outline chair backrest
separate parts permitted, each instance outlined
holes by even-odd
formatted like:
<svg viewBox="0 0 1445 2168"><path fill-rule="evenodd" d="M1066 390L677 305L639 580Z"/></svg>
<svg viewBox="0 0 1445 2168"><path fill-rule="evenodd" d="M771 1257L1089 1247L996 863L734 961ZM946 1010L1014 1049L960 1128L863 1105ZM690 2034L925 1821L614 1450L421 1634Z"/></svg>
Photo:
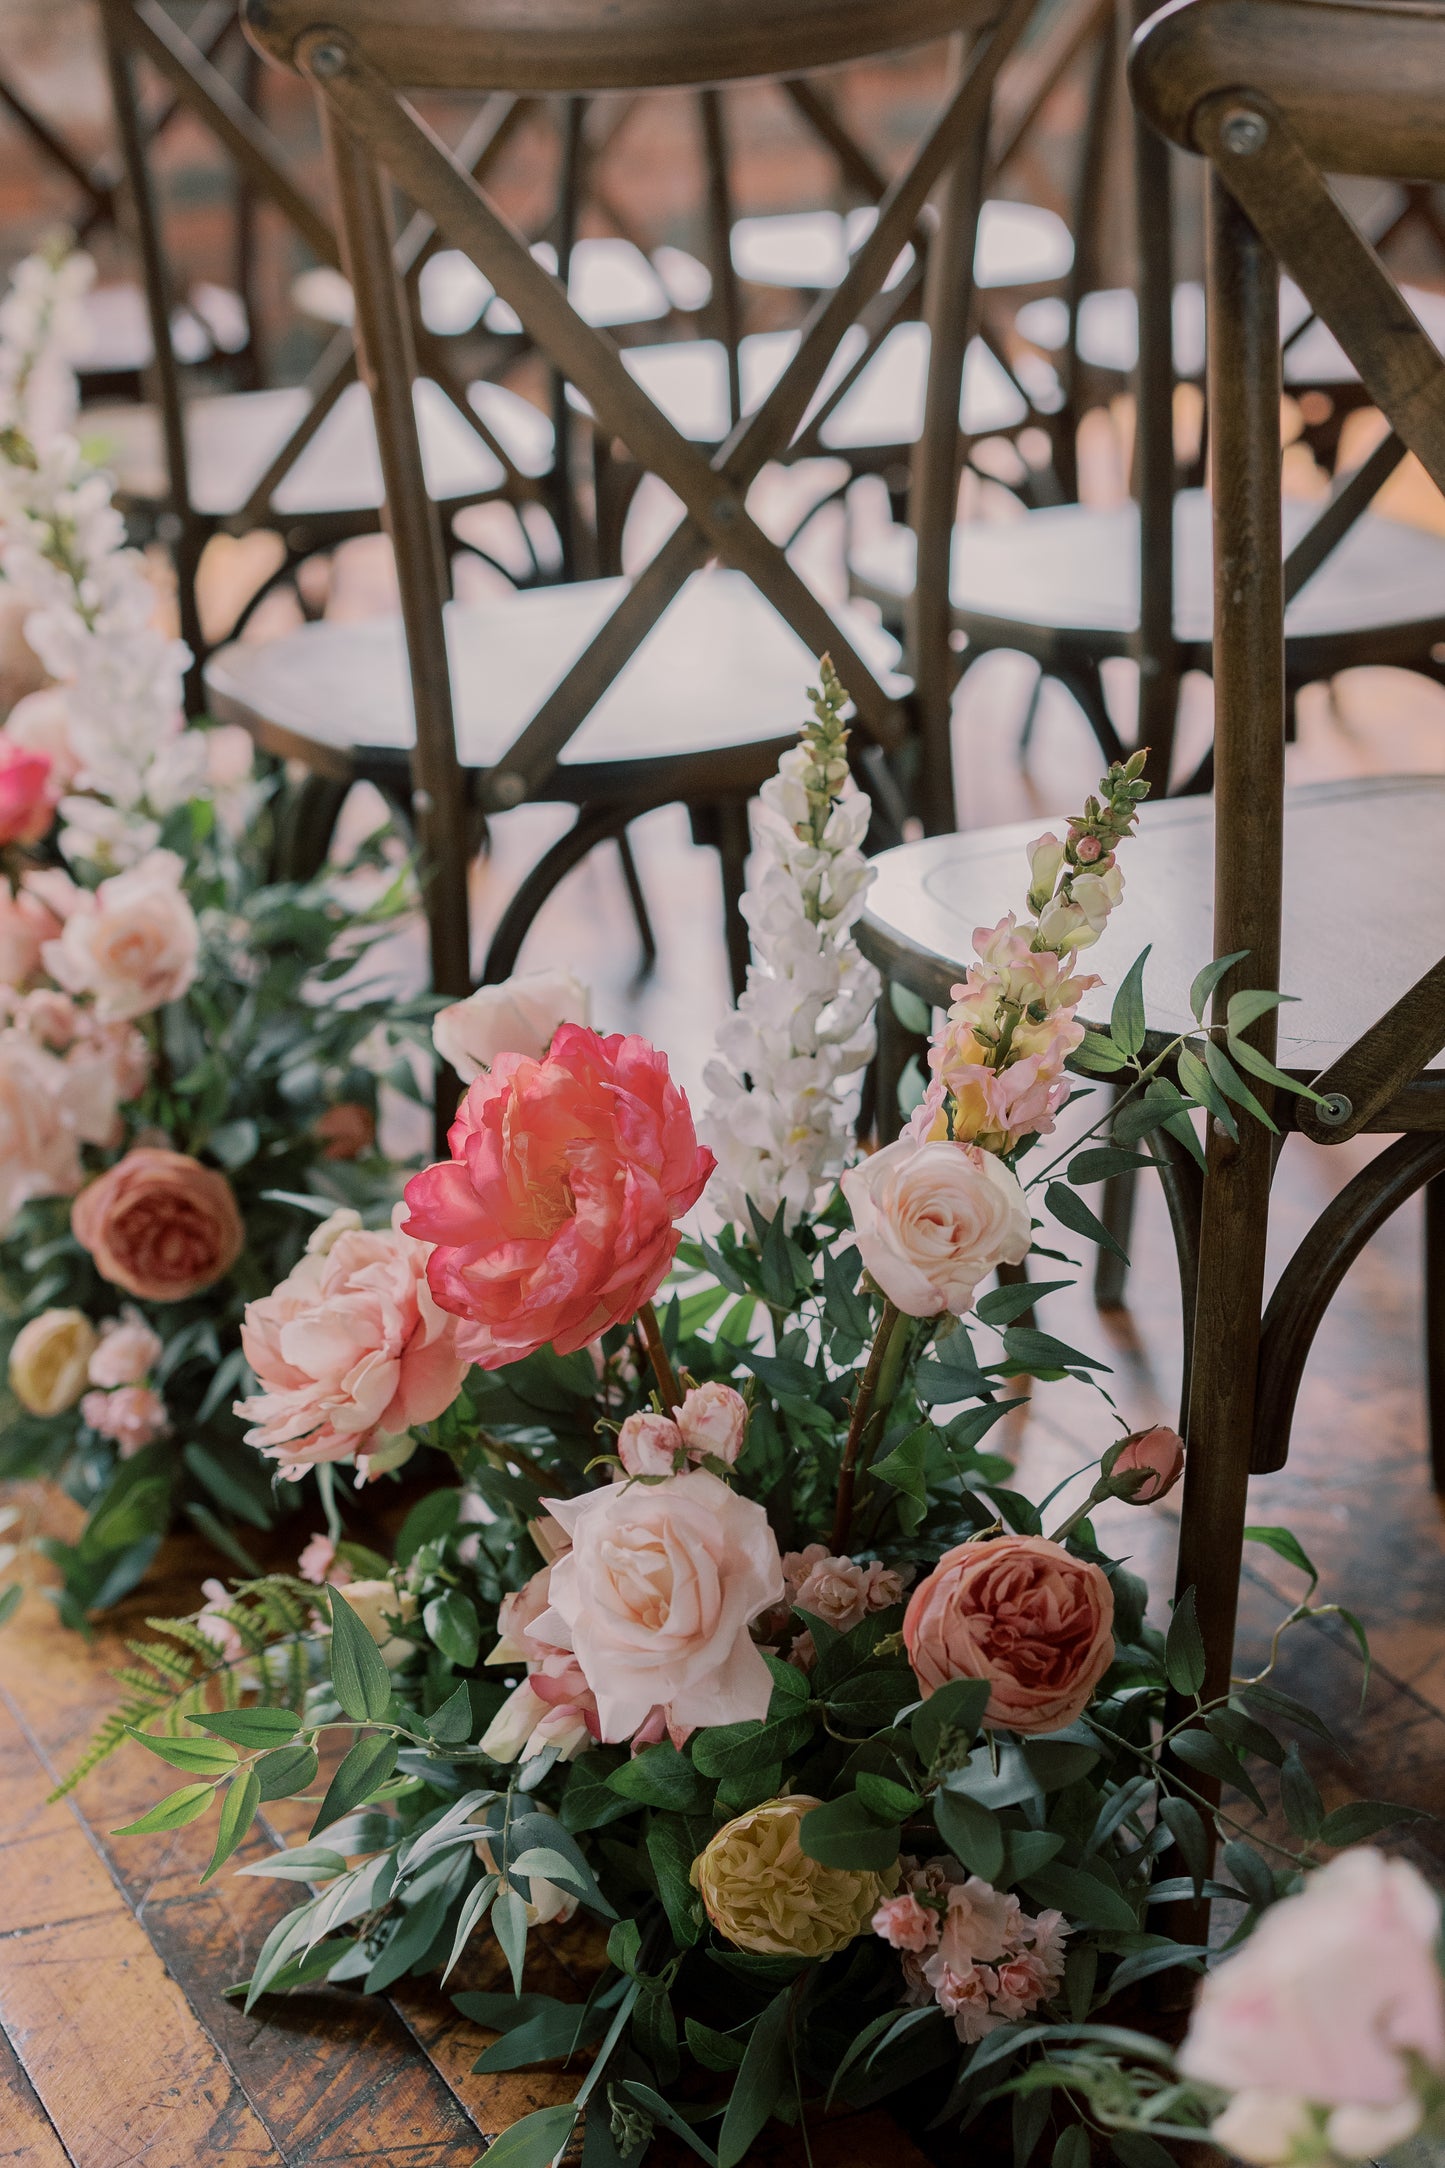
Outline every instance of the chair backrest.
<svg viewBox="0 0 1445 2168"><path fill-rule="evenodd" d="M867 735L893 746L905 735L897 701L785 556L756 526L744 499L762 465L786 451L845 334L876 296L939 183L966 172L950 263L968 290L994 77L1033 14L1034 0L725 0L620 0L604 14L587 0L433 0L416 11L362 0L245 0L245 28L271 57L296 68L316 86L333 149L347 255L378 422L390 515L398 533L435 525L420 496L414 425L394 374L415 364L374 230L387 213L377 176L381 169L454 246L464 250L519 317L534 343L587 401L599 433L622 444L681 499L686 516L495 767L479 780L484 806L512 807L545 786L564 747L691 574L715 556L746 574L815 653L830 649ZM759 409L739 422L712 458L682 436L625 368L615 343L580 320L564 290L406 100L410 88L549 90L573 94L607 86L640 89L778 75L947 33L969 34L955 84L905 172L891 186L844 279L812 309L791 362ZM397 551L416 706L417 761L444 777L455 760L446 673L426 666L425 655L443 653L436 550ZM963 361L953 337L945 361ZM364 294L367 264L379 275Z"/></svg>
<svg viewBox="0 0 1445 2168"><path fill-rule="evenodd" d="M1283 606L1365 508L1405 449L1414 451L1439 488L1445 489L1445 364L1380 259L1331 192L1324 172L1445 180L1445 7L1426 0L1176 0L1140 30L1130 64L1134 96L1155 127L1210 160L1209 379L1215 531L1216 954L1249 949L1249 984L1277 984L1283 867ZM1289 272L1344 350L1392 427L1393 436L1337 487L1324 511L1284 563L1280 543L1278 270ZM1339 1141L1366 1126L1445 1044L1445 963L1421 979L1315 1083L1329 1106L1302 1104L1299 1126L1322 1141ZM1223 1004L1239 980L1229 973L1215 998Z"/></svg>

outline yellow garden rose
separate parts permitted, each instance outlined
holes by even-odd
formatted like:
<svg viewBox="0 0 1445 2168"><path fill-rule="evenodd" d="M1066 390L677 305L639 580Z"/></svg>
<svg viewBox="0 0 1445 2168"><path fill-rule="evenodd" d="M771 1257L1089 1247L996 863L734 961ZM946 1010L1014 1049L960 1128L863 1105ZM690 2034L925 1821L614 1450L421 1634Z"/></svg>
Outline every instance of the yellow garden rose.
<svg viewBox="0 0 1445 2168"><path fill-rule="evenodd" d="M735 1818L720 1829L693 1865L691 1876L715 1929L742 1949L765 1954L819 1958L839 1950L864 1930L881 1899L893 1890L899 1874L896 1866L885 1873L825 1867L803 1852L798 1833L803 1816L822 1803L814 1797L801 1795L768 1801Z"/></svg>
<svg viewBox="0 0 1445 2168"><path fill-rule="evenodd" d="M27 1323L17 1335L9 1357L9 1383L15 1395L33 1415L55 1416L76 1404L86 1386L89 1361L98 1344L96 1332L84 1314L76 1309L50 1309Z"/></svg>

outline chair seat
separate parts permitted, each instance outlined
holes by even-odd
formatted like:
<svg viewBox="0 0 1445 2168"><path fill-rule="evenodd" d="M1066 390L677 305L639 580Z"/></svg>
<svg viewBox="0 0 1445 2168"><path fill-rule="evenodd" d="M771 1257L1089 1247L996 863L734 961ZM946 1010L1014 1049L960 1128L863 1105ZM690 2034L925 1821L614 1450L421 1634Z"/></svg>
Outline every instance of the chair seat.
<svg viewBox="0 0 1445 2168"><path fill-rule="evenodd" d="M929 327L916 321L895 326L817 432L818 444L826 451L847 454L907 447L921 435L929 356ZM678 431L695 443L718 444L729 429L727 353L721 341L695 340L626 349L622 356L625 366ZM1028 419L1029 408L990 349L977 338L968 347L960 407L960 426L968 436L978 437L1015 430ZM743 411L750 414L763 402L797 351L799 335L795 330L750 334L739 343L739 369ZM801 424L798 438L808 437L813 417L864 349L864 334L855 327L842 342ZM569 396L580 411L589 411L580 394L569 388Z"/></svg>
<svg viewBox="0 0 1445 2168"><path fill-rule="evenodd" d="M1131 288L1097 290L1084 296L1079 309L1077 348L1080 359L1095 368L1125 377L1135 368L1138 352L1137 300ZM1287 389L1329 388L1358 382L1356 370L1326 325L1315 319L1288 344L1283 355L1283 379ZM1185 281L1174 288L1172 313L1175 370L1183 378L1201 379L1205 364L1205 291L1199 283ZM1062 350L1068 338L1067 306L1059 297L1048 296L1024 303L1014 319L1019 334L1048 353ZM1438 348L1445 353L1445 296L1407 284L1401 292ZM1281 280L1280 310L1282 335L1288 340L1309 315L1307 302L1293 280Z"/></svg>
<svg viewBox="0 0 1445 2168"><path fill-rule="evenodd" d="M742 218L732 228L731 255L737 274L752 283L806 292L828 290L841 282L853 255L876 223L876 211L868 207L844 216L827 210ZM974 281L980 288L1003 289L1048 283L1064 278L1073 264L1073 241L1063 220L1043 207L992 198L981 207L975 252ZM903 250L890 278L890 286L912 262L912 247Z"/></svg>
<svg viewBox="0 0 1445 2168"><path fill-rule="evenodd" d="M639 767L689 756L717 760L747 748L760 748L759 781L800 727L817 659L742 574L713 568L691 578L567 746L560 761L575 779L555 792L564 798L607 788L636 793ZM411 692L400 619L380 618L352 624L318 624L266 644L235 643L212 656L205 671L210 703L217 715L244 724L270 749L331 773L404 771L414 736ZM495 601L447 605L447 634L459 756L467 768L492 769L625 593L627 581L611 579L537 589ZM897 644L859 612L845 614L846 629L887 689L902 694Z"/></svg>
<svg viewBox="0 0 1445 2168"><path fill-rule="evenodd" d="M950 586L952 608L964 626L985 620L992 637L1011 626L1033 635L1070 634L1104 652L1120 652L1139 625L1139 516L1135 504L1103 510L1071 505L1029 511L1008 522L959 526L953 535ZM1288 639L1329 641L1350 634L1437 623L1445 618L1445 539L1368 513L1360 518L1285 613ZM1202 651L1210 645L1212 622L1212 528L1210 498L1199 490L1180 493L1175 501L1175 634L1182 643ZM858 541L850 552L850 573L860 589L876 598L902 599L913 590L915 538L907 527L892 526ZM1286 499L1282 516L1286 548L1313 522L1319 507Z"/></svg>
<svg viewBox="0 0 1445 2168"><path fill-rule="evenodd" d="M1307 1077L1327 1067L1439 958L1445 926L1445 776L1358 779L1299 787L1286 792L1282 989L1295 998L1280 1009L1280 1066ZM925 999L942 1007L972 956L972 932L1020 906L1027 879L1026 843L1063 819L1029 822L907 844L880 855L858 938L875 963ZM1144 807L1137 836L1119 854L1127 890L1102 939L1081 960L1104 981L1080 1006L1087 1019L1106 1026L1115 990L1142 947L1152 944L1144 982L1150 1029L1169 1036L1193 1027L1188 996L1193 977L1212 954L1213 808L1207 799L1186 799ZM1428 1066L1445 1078L1445 1052Z"/></svg>
<svg viewBox="0 0 1445 2168"><path fill-rule="evenodd" d="M192 504L204 517L224 519L238 514L309 409L311 399L303 386L204 398L187 401L185 418ZM379 512L383 499L381 470L368 393L357 383L349 385L274 492L273 509L286 518ZM435 383L423 378L414 389L426 484L437 502L466 501L497 492L506 478L502 464ZM118 495L139 502L164 502L168 493L159 413L147 405L89 406L81 415L80 432L114 474ZM550 463L551 425L536 408L498 386L479 383L468 392L479 414L525 474L542 473Z"/></svg>
<svg viewBox="0 0 1445 2168"><path fill-rule="evenodd" d="M668 251L663 266L656 265L631 242L613 237L586 237L575 243L569 266L568 297L583 319L599 329L638 325L662 320L674 304L673 285L689 263L694 267L693 289L706 291L710 284L705 268L679 250ZM426 261L419 275L419 300L423 323L437 336L462 336L484 320L486 329L499 336L515 336L522 331L521 321L464 251L442 249ZM349 327L355 315L350 283L337 270L320 265L298 275L292 286L292 299L313 321ZM535 244L532 255L555 275L558 255L550 243Z"/></svg>

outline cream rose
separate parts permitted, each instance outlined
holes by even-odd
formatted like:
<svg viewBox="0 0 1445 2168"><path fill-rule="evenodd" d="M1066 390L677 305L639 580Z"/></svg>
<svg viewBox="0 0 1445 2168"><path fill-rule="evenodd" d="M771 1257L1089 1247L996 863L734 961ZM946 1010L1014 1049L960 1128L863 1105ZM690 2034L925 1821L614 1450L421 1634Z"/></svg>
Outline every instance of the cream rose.
<svg viewBox="0 0 1445 2168"><path fill-rule="evenodd" d="M416 1615L418 1600L414 1592L388 1579L347 1580L343 1585L332 1576L333 1585L344 1586L344 1599L376 1644L384 1660L394 1665L410 1652L412 1644L392 1632L392 1622L407 1623Z"/></svg>
<svg viewBox="0 0 1445 2168"><path fill-rule="evenodd" d="M98 1339L90 1322L78 1309L51 1309L30 1320L17 1335L9 1356L9 1380L12 1391L29 1412L45 1417L60 1414L76 1404L86 1386L88 1367Z"/></svg>
<svg viewBox="0 0 1445 2168"><path fill-rule="evenodd" d="M897 1884L898 1866L881 1875L870 1871L827 1868L802 1851L798 1830L805 1815L822 1803L810 1795L771 1800L735 1818L718 1831L692 1866L691 1877L714 1928L738 1947L755 1953L810 1958L824 1957L842 1948L867 1929L876 1909Z"/></svg>
<svg viewBox="0 0 1445 2168"><path fill-rule="evenodd" d="M1017 1177L996 1156L948 1142L920 1143L905 1136L845 1171L840 1182L851 1209L862 1262L885 1296L906 1314L922 1317L948 1311L961 1316L971 1307L978 1283L1002 1263L1019 1264L1028 1253L1033 1238L1028 1203Z"/></svg>
<svg viewBox="0 0 1445 2168"><path fill-rule="evenodd" d="M676 1422L689 1454L696 1459L711 1457L730 1465L738 1459L745 1442L749 1412L742 1394L724 1382L710 1381L689 1390L677 1411Z"/></svg>
<svg viewBox="0 0 1445 2168"><path fill-rule="evenodd" d="M673 1734L764 1716L771 1696L771 1676L748 1631L750 1622L781 1599L785 1588L777 1543L763 1507L740 1496L707 1470L693 1470L658 1483L609 1486L571 1499L547 1500L549 1510L572 1539L572 1548L551 1569L549 1609L534 1623L537 1636L573 1653L596 1700L602 1741L628 1740L659 1709Z"/></svg>
<svg viewBox="0 0 1445 2168"><path fill-rule="evenodd" d="M468 998L439 1010L432 1023L435 1049L464 1083L470 1083L502 1053L516 1053L539 1060L546 1054L558 1025L569 1022L587 1025L590 1021L590 991L566 970L551 970L516 975L499 984L480 987Z"/></svg>
<svg viewBox="0 0 1445 2168"><path fill-rule="evenodd" d="M174 852L154 849L134 867L105 881L70 912L58 938L45 944L42 958L57 983L71 993L92 995L98 1021L117 1022L141 1017L180 997L193 982L198 967L199 931L193 911L181 888L182 862Z"/></svg>

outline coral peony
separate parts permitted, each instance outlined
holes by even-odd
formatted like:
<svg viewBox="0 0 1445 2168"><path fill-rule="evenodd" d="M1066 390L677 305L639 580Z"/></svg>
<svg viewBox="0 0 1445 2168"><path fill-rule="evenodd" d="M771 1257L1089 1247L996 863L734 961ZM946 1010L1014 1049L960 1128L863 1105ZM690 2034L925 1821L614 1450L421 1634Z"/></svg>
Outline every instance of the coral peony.
<svg viewBox="0 0 1445 2168"><path fill-rule="evenodd" d="M696 1727L765 1717L772 1690L770 1674L748 1631L751 1622L782 1597L784 1584L775 1537L763 1507L738 1495L711 1473L697 1468L654 1484L619 1484L547 1505L572 1539L572 1547L550 1570L550 1607L534 1625L538 1636L572 1652L597 1702L603 1741L628 1740L659 1709L675 1738Z"/></svg>
<svg viewBox="0 0 1445 2168"><path fill-rule="evenodd" d="M851 1209L862 1263L887 1298L906 1314L923 1317L948 1311L961 1316L971 1307L978 1283L1002 1263L1017 1264L1027 1255L1033 1238L1028 1203L1016 1175L997 1158L979 1150L943 1142L920 1143L906 1136L860 1162L841 1177L841 1186Z"/></svg>
<svg viewBox="0 0 1445 2168"><path fill-rule="evenodd" d="M951 1678L986 1678L993 1685L984 1721L1027 1735L1065 1728L1080 1715L1113 1658L1113 1594L1105 1573L1046 1538L1008 1535L989 1541L968 1541L950 1550L911 1595L902 1628L908 1656L925 1698Z"/></svg>
<svg viewBox="0 0 1445 2168"><path fill-rule="evenodd" d="M211 1286L231 1269L244 1248L244 1228L233 1192L223 1175L183 1153L140 1145L83 1190L72 1205L71 1224L76 1240L92 1254L98 1273L110 1283L143 1300L170 1302L187 1299Z"/></svg>
<svg viewBox="0 0 1445 2168"><path fill-rule="evenodd" d="M46 754L25 749L4 731L0 731L0 844L37 842L48 832L54 820L58 794L54 784L51 758Z"/></svg>
<svg viewBox="0 0 1445 2168"><path fill-rule="evenodd" d="M241 1341L261 1391L236 1405L236 1413L252 1425L247 1440L288 1467L369 1455L383 1441L438 1417L455 1399L467 1366L457 1349L454 1321L437 1308L426 1282L427 1251L398 1227L371 1232L351 1223L356 1215L339 1213L312 1237L314 1245L272 1294L246 1306Z"/></svg>
<svg viewBox="0 0 1445 2168"><path fill-rule="evenodd" d="M483 1368L497 1368L551 1343L561 1354L579 1350L612 1325L632 1318L665 1277L680 1238L674 1222L696 1202L716 1162L697 1140L689 1107L659 1052L639 1038L598 1034L564 1023L544 1060L506 1053L467 1092L449 1136L452 1158L413 1177L406 1187L409 1233L436 1246L426 1268L433 1293L443 1308L466 1320L457 1344Z"/></svg>
<svg viewBox="0 0 1445 2168"><path fill-rule="evenodd" d="M57 982L70 993L92 995L100 1022L131 1021L181 997L195 979L199 957L199 927L181 886L182 862L172 851L154 850L129 870L102 882L93 893L80 892L57 938L44 946L44 962Z"/></svg>
<svg viewBox="0 0 1445 2168"><path fill-rule="evenodd" d="M50 1309L28 1321L16 1336L9 1355L8 1380L17 1399L31 1413L50 1417L74 1407L84 1389L97 1340L92 1323L78 1309Z"/></svg>
<svg viewBox="0 0 1445 2168"><path fill-rule="evenodd" d="M482 986L466 999L440 1009L433 1020L433 1042L439 1055L448 1062L463 1083L470 1084L504 1053L543 1059L560 1024L588 1024L590 1012L590 990L564 969L516 974L500 984Z"/></svg>
<svg viewBox="0 0 1445 2168"><path fill-rule="evenodd" d="M866 1930L872 1916L897 1881L897 1867L882 1875L867 1870L831 1868L811 1859L802 1849L799 1833L803 1817L822 1802L810 1795L774 1799L736 1817L717 1832L694 1863L690 1875L714 1928L738 1947L755 1953L812 1959L826 1956L842 1948Z"/></svg>

